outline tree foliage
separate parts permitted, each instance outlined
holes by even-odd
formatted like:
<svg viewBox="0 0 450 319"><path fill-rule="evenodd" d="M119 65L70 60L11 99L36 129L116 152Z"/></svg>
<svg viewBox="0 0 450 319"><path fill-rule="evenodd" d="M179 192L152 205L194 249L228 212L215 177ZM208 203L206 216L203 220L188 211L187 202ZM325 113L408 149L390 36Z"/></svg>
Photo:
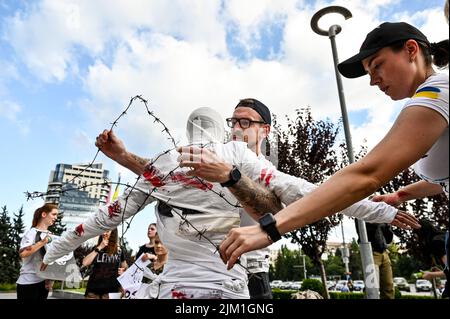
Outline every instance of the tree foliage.
<svg viewBox="0 0 450 319"><path fill-rule="evenodd" d="M314 184L321 184L330 176L336 172L340 167L339 162L339 157L336 151L336 144L339 128L329 121L315 121L312 116L310 108L296 109L296 116L293 120L287 117L287 128L283 129L275 120L274 126L277 132L278 148L278 166L279 170L290 175L302 178ZM330 230L338 224L341 218L341 215L333 215L296 230L286 235L294 243L298 243L306 255L310 257L313 262L320 267L323 281L325 280L326 276L321 257L324 252Z"/></svg>
<svg viewBox="0 0 450 319"><path fill-rule="evenodd" d="M415 200L405 203L399 207L412 213L419 219L428 220L437 227L443 230L448 229L448 218L449 214L448 199L444 194L434 196ZM428 265L427 267L431 266L430 261L430 256L424 255L424 251L423 242L419 241L414 231L400 229L397 228L393 230L395 234L400 240L400 246L411 256L422 264ZM415 182L419 181L420 179L414 172L413 168L409 168L401 173L379 190L380 194L390 193Z"/></svg>
<svg viewBox="0 0 450 319"><path fill-rule="evenodd" d="M448 229L448 219L449 213L448 198L443 194L415 200L404 203L398 208L414 214L417 218L427 220L431 222L437 227L443 230ZM424 250L423 243L418 240L414 232L410 230L405 230L394 227L393 231L400 241L400 247L404 252L415 259L410 262L403 262L407 259L406 257L399 260L403 265L410 264L409 268L422 266L430 267L430 256L423 255ZM378 194L383 194L392 193L410 184L417 182L421 180L415 173L411 166L396 176L384 186L377 191ZM367 147L363 146L360 152L355 156L356 160L366 155L367 151ZM410 270L404 269L404 273L410 273ZM344 165L348 164L344 160Z"/></svg>
<svg viewBox="0 0 450 319"><path fill-rule="evenodd" d="M64 212L59 212L57 218L55 222L52 226L50 226L48 230L52 233L59 236L65 231L66 231L66 225L62 223L63 215L64 217Z"/></svg>
<svg viewBox="0 0 450 319"><path fill-rule="evenodd" d="M290 175L302 178L314 184L320 184L339 169L339 161L336 151L335 145L338 132L338 128L330 122L326 121L315 121L312 116L309 108L296 109L296 119L291 119L287 118L287 129L283 130L282 126L277 124L276 117L274 126L278 133L278 155L279 159L278 166L279 170ZM329 231L338 224L340 217L335 215L328 218L320 220L315 223L294 231L286 236L293 242L300 244L305 254L309 256L314 263L321 264L321 256L324 251Z"/></svg>
<svg viewBox="0 0 450 319"><path fill-rule="evenodd" d="M7 206L1 207L0 220L0 283L13 283L17 280L21 266L20 262L19 251L22 234L24 230L23 215L23 208L20 208L17 214L13 214L13 218L12 222L9 215Z"/></svg>

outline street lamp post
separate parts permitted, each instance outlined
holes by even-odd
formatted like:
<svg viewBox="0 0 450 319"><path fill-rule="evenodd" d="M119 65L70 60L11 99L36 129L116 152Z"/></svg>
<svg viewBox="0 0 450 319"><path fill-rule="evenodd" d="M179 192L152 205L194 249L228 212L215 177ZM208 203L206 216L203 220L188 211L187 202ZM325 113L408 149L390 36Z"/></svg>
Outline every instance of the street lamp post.
<svg viewBox="0 0 450 319"><path fill-rule="evenodd" d="M299 256L303 258L303 266L304 278L306 281L307 277L307 273L305 259L305 255L303 254Z"/></svg>
<svg viewBox="0 0 450 319"><path fill-rule="evenodd" d="M351 12L346 8L339 6L330 6L320 10L314 14L311 20L311 27L314 32L323 36L328 36L331 42L332 51L339 98L347 148L347 153L350 163L354 163L354 157L351 136L342 82L337 66L338 64L338 57L335 38L337 34L341 32L342 28L338 25L333 25L329 27L328 31L321 29L318 25L319 19L325 15L331 13L337 13L343 15L346 20L352 17ZM368 240L366 228L364 221L357 219L358 224L360 241L360 249L363 269L365 280L367 296L368 299L379 299L379 286L374 264L371 246ZM346 269L349 267L346 264Z"/></svg>

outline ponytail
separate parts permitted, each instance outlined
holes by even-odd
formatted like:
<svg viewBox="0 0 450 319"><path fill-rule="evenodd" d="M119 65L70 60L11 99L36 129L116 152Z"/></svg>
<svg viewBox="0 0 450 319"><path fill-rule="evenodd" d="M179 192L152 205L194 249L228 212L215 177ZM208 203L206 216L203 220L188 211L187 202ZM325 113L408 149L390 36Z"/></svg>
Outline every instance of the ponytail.
<svg viewBox="0 0 450 319"><path fill-rule="evenodd" d="M430 52L433 57L433 64L440 68L444 68L448 65L449 61L449 40L447 39L448 40L444 40L437 43L431 43L430 46Z"/></svg>

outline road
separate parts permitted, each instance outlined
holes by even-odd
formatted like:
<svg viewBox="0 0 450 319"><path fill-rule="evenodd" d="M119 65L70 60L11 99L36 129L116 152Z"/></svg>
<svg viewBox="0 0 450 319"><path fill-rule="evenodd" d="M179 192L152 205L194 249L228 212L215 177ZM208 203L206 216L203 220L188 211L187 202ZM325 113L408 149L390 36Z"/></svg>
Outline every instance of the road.
<svg viewBox="0 0 450 319"><path fill-rule="evenodd" d="M15 292L2 292L4 293L0 293L0 299L17 299L17 296ZM48 299L58 299L53 297L52 296L50 292Z"/></svg>

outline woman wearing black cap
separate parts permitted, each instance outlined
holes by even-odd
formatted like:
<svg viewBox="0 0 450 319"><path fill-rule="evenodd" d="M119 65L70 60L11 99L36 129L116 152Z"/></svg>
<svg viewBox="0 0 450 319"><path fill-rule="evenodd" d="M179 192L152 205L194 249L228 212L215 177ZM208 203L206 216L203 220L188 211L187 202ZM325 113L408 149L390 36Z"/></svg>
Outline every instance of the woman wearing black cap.
<svg viewBox="0 0 450 319"><path fill-rule="evenodd" d="M448 75L436 73L432 67L432 63L439 67L448 66L449 48L448 40L431 44L419 30L407 23L383 23L368 34L357 55L339 64L339 71L346 77L355 78L369 73L371 85L377 85L380 90L395 100L410 98L399 115L392 128L379 144L362 159L338 172L313 192L282 210L275 217L275 229L282 234L304 226L341 210L373 193L402 171L415 163L415 170L423 180L404 189L403 199L408 200L444 192L448 195L448 159L449 143L448 139L449 107L448 93L449 83ZM231 230L220 248L224 261L228 260L228 267L231 268L241 254L271 244L270 236L258 226L251 226Z"/></svg>

